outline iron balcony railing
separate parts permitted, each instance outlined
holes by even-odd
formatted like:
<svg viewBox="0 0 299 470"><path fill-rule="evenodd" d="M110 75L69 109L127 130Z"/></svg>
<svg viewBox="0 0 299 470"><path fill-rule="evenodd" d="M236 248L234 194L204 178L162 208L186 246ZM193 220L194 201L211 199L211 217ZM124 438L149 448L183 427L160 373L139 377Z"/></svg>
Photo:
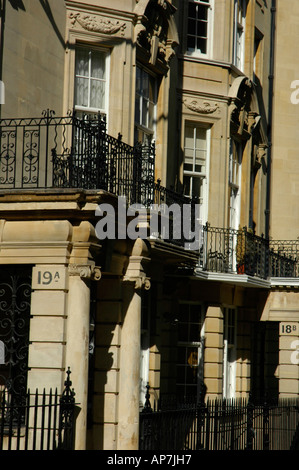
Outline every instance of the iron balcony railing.
<svg viewBox="0 0 299 470"><path fill-rule="evenodd" d="M162 186L160 182L155 182L155 148L154 143L145 145L138 143L133 147L123 142L121 135L115 138L107 134L105 117L100 114L88 117L77 116L75 112L63 117L57 117L54 111L47 110L38 118L0 119L0 190L16 190L62 188L96 190L104 190L117 196L124 196L128 205L141 204L147 208L154 204L167 204L176 203L181 207L185 204L191 205L194 215L196 201L188 199L184 195ZM168 240L180 245L184 243L183 237L180 241L172 236L173 231L172 220L170 218L170 236Z"/></svg>
<svg viewBox="0 0 299 470"><path fill-rule="evenodd" d="M107 134L105 117L100 114L88 117L77 117L76 113L71 113L63 117L57 117L54 111L45 110L40 118L0 119L0 189L24 189L67 188L102 189L118 195L125 195L129 203L138 202L146 198L146 190L149 183L153 186L155 153L154 144L146 147L139 144L133 147L122 142L120 134L117 139Z"/></svg>
<svg viewBox="0 0 299 470"><path fill-rule="evenodd" d="M199 266L202 270L212 272L246 274L250 276L266 279L270 277L299 277L299 240L288 241L284 240L271 240L267 239L262 236L258 236L245 227L239 230L228 228L211 227L208 223L202 228L202 242L200 252Z"/></svg>

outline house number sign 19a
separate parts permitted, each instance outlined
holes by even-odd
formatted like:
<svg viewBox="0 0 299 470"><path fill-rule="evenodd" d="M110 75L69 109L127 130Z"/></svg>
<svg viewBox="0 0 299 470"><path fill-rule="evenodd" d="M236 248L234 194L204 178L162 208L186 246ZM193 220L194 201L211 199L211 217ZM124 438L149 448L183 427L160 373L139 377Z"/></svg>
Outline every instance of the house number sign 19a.
<svg viewBox="0 0 299 470"><path fill-rule="evenodd" d="M63 290L67 288L66 283L67 278L66 271L66 267L58 265L44 265L42 266L35 266L33 269L32 288L36 290L37 289L53 289L58 290L63 289Z"/></svg>

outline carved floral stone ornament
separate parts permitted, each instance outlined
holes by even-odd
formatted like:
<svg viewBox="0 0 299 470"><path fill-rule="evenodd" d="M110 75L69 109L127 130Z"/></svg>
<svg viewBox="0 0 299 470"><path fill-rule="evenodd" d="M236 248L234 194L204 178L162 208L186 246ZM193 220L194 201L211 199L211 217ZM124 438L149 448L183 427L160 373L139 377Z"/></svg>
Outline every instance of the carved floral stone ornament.
<svg viewBox="0 0 299 470"><path fill-rule="evenodd" d="M76 12L78 13L70 13L69 16L72 25L75 25L77 23L84 29L88 31L101 33L106 34L115 34L119 32L123 35L126 27L126 23L121 23L118 21L113 21L104 19L94 15L87 14Z"/></svg>
<svg viewBox="0 0 299 470"><path fill-rule="evenodd" d="M196 100L189 101L187 100L183 100L184 105L189 109L197 113L206 114L211 114L215 112L219 109L219 105L217 103L213 105L212 106L209 102L205 102L201 104Z"/></svg>

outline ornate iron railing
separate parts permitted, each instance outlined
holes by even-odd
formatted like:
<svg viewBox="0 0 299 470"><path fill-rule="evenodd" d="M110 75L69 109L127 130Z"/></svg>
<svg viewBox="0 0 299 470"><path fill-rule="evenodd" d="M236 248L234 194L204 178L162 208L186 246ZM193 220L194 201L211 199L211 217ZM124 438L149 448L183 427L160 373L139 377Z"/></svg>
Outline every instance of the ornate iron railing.
<svg viewBox="0 0 299 470"><path fill-rule="evenodd" d="M271 277L298 277L299 273L298 269L299 253L299 240L290 241L274 240L268 240L262 236L258 236L246 228L238 230L227 228L212 227L207 223L203 228L199 265L203 270L212 272L245 274L264 279Z"/></svg>
<svg viewBox="0 0 299 470"><path fill-rule="evenodd" d="M280 399L275 404L265 400L260 403L255 403L250 399L233 399L229 400L219 399L206 401L177 403L170 406L156 406L153 410L147 397L144 408L140 414L140 437L139 441L141 450L227 450L299 450L299 399Z"/></svg>
<svg viewBox="0 0 299 470"><path fill-rule="evenodd" d="M3 345L3 359L0 364L0 390L4 388L17 401L21 403L26 392L27 384L28 358L31 291L31 266L7 266L3 265L0 271L0 341Z"/></svg>
<svg viewBox="0 0 299 470"><path fill-rule="evenodd" d="M57 117L54 111L45 110L40 118L12 119L0 119L0 190L23 189L69 188L74 189L103 190L118 196L124 196L128 205L141 204L147 208L154 204L177 204L182 208L185 204L192 206L191 220L195 220L195 201L189 199L183 195L162 186L159 181L155 183L155 143L142 144L138 142L134 147L124 143L121 135L115 138L107 134L105 117L99 114L91 116L77 117L76 113L71 113L63 117ZM169 241L182 245L184 240L178 240L170 234ZM170 233L173 234L173 222L170 217Z"/></svg>
<svg viewBox="0 0 299 470"><path fill-rule="evenodd" d="M91 117L77 117L75 113L70 113L63 117L57 117L54 111L45 110L40 118L0 119L0 189L68 188L103 189L118 195L125 195L129 203L138 202L146 199L146 190L149 185L153 189L155 150L154 145L145 146L138 144L133 147L122 142L120 134L117 139L107 134L105 117L99 114Z"/></svg>
<svg viewBox="0 0 299 470"><path fill-rule="evenodd" d="M3 390L0 394L0 450L74 450L74 445L76 412L75 395L74 391L71 387L72 383L70 380L70 371L68 368L66 382L64 383L65 387L61 396L58 393L57 388L54 392L51 388L48 393L45 389L40 394L37 389L33 394L29 390L24 396L22 403L11 395L8 390Z"/></svg>

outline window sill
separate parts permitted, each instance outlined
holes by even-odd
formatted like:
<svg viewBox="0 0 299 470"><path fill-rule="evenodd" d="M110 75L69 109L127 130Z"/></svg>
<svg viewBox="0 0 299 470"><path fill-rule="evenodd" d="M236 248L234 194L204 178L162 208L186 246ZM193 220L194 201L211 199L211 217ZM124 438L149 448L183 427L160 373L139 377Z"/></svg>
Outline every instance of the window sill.
<svg viewBox="0 0 299 470"><path fill-rule="evenodd" d="M195 62L199 62L215 66L222 67L230 69L240 76L245 76L245 74L242 70L238 68L231 62L221 61L212 59L208 57L198 56L186 54L180 53L182 54L178 54L178 59L183 60L185 60Z"/></svg>

